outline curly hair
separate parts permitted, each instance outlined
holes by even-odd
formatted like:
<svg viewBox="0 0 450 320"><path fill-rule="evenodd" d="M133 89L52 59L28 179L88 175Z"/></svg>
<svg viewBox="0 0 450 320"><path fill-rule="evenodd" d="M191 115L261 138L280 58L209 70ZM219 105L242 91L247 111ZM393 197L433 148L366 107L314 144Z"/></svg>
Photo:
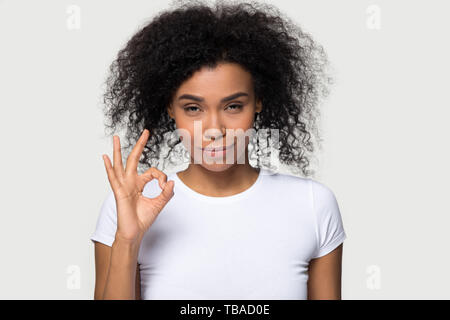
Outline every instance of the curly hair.
<svg viewBox="0 0 450 320"><path fill-rule="evenodd" d="M320 147L320 132L317 122L320 113L318 107L319 97L328 95L328 85L333 80L325 72L328 60L322 47L289 18L272 5L259 2L245 2L217 1L213 6L200 1L175 1L176 7L160 12L134 34L120 51L110 66L106 82L107 88L103 97L105 118L109 121L105 124L111 135L120 128L126 127L124 150L133 146L146 127L151 133L138 164L164 169L168 163L173 164L176 147L181 145L181 140L166 139L166 134L175 131L175 122L168 116L167 109L177 88L196 71L205 66L214 68L218 63L237 63L251 74L256 98L262 102L262 110L255 119L254 126L256 130L265 128L268 135L262 139L258 135L256 142L252 140L249 146L253 150L248 159L257 159L256 167L268 166L269 147L263 148L272 138L270 129L278 129L278 160L303 176L315 175L314 171L308 169L316 147ZM168 153L162 158L163 142L168 146Z"/></svg>

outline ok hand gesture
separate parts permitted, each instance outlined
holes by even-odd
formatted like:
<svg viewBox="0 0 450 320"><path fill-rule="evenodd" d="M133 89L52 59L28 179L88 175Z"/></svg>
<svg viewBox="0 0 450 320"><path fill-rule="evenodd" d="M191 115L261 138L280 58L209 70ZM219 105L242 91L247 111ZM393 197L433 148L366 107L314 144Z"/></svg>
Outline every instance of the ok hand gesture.
<svg viewBox="0 0 450 320"><path fill-rule="evenodd" d="M135 145L126 162L126 169L123 168L120 142L119 136L113 136L114 152L113 156L114 166L107 155L103 155L103 158L109 181L115 197L117 212L117 225L116 238L123 240L139 243L145 233L155 220L164 207L173 196L174 180L167 181L167 176L161 171L153 167L149 168L145 173L138 175L137 170L137 166L142 152L147 142L149 136L149 132L146 128ZM159 185L162 190L161 194L154 198L148 198L142 195L145 184L156 178L159 182Z"/></svg>

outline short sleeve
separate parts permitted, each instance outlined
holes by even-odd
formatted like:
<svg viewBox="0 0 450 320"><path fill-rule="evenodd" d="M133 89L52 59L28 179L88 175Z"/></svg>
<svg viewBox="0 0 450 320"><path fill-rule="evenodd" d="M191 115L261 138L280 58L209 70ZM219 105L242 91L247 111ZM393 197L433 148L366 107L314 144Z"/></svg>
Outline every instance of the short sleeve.
<svg viewBox="0 0 450 320"><path fill-rule="evenodd" d="M117 229L117 215L116 204L114 194L112 190L111 190L104 201L100 209L100 210L96 225L96 229L90 238L93 242L96 241L100 242L109 246L112 246L115 238L115 234Z"/></svg>
<svg viewBox="0 0 450 320"><path fill-rule="evenodd" d="M315 254L312 258L319 258L329 253L339 246L346 238L346 234L344 229L341 215L337 200L333 192L325 185L317 181L310 179L311 185L313 208L316 218L317 248Z"/></svg>

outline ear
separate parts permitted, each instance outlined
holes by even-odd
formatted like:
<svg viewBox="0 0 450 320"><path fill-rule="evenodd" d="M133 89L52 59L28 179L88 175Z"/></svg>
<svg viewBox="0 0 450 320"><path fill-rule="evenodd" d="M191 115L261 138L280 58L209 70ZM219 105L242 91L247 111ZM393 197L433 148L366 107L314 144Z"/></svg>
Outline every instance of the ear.
<svg viewBox="0 0 450 320"><path fill-rule="evenodd" d="M174 117L172 105L170 105L167 107L167 111L170 118L174 119Z"/></svg>
<svg viewBox="0 0 450 320"><path fill-rule="evenodd" d="M262 111L262 102L259 100L257 100L255 112L259 113L260 112Z"/></svg>

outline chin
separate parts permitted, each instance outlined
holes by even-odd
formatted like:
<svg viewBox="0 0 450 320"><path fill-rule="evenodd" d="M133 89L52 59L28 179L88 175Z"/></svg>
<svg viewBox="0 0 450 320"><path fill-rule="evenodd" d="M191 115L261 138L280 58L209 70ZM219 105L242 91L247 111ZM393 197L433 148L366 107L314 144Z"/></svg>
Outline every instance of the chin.
<svg viewBox="0 0 450 320"><path fill-rule="evenodd" d="M215 172L222 172L227 170L235 165L236 164L225 164L227 163L221 164L212 164L202 163L201 166L207 170Z"/></svg>

